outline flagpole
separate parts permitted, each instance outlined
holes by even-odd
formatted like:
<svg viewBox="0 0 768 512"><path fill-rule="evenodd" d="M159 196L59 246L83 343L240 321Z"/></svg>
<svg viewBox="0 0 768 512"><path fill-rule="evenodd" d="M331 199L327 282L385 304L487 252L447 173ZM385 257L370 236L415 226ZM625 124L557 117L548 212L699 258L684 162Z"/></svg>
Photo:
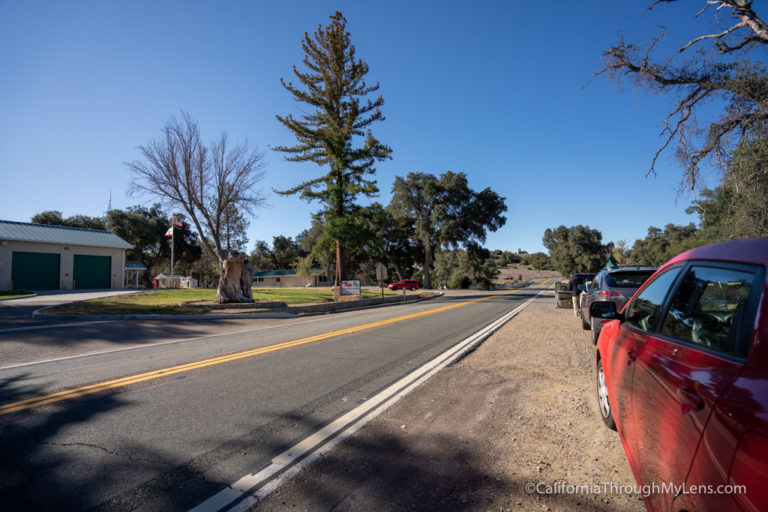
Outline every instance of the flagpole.
<svg viewBox="0 0 768 512"><path fill-rule="evenodd" d="M172 287L175 288L174 264L174 248L175 244L174 240L175 238L174 233L175 233L173 221L171 223L171 271Z"/></svg>

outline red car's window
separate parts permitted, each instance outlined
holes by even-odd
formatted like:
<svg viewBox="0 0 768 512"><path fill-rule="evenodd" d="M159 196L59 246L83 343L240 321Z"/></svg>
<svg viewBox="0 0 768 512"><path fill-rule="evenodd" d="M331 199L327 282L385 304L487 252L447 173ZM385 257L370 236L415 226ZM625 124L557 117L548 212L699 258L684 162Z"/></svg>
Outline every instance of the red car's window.
<svg viewBox="0 0 768 512"><path fill-rule="evenodd" d="M733 269L694 266L689 269L673 297L661 331L663 335L700 345L728 355L736 355L737 346L734 326L738 325L746 307L746 303L755 278L754 274Z"/></svg>
<svg viewBox="0 0 768 512"><path fill-rule="evenodd" d="M626 316L626 324L637 329L645 331L651 331L655 326L665 299L670 288L674 283L682 267L673 267L660 274L639 293L627 309Z"/></svg>

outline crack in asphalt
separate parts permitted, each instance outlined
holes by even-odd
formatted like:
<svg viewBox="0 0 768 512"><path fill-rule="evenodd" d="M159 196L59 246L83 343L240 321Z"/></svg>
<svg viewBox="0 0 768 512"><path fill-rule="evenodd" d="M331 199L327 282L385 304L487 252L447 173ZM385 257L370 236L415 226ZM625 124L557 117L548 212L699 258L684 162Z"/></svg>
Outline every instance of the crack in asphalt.
<svg viewBox="0 0 768 512"><path fill-rule="evenodd" d="M96 449L113 456L125 459L132 462L145 462L155 464L159 464L168 467L174 467L174 465L159 459L155 459L144 457L138 457L128 454L121 453L96 444L79 442L63 443L43 441L38 441L37 444L46 446L61 447L79 447Z"/></svg>
<svg viewBox="0 0 768 512"><path fill-rule="evenodd" d="M10 425L9 427L29 436L35 444L41 446L62 447L66 448L73 447L78 447L95 449L112 456L123 458L129 461L141 461L156 464L160 464L172 468L173 464L158 459L143 457L138 457L128 454L121 453L93 443L73 442L54 442L41 440L37 432L29 428L22 427L17 425Z"/></svg>

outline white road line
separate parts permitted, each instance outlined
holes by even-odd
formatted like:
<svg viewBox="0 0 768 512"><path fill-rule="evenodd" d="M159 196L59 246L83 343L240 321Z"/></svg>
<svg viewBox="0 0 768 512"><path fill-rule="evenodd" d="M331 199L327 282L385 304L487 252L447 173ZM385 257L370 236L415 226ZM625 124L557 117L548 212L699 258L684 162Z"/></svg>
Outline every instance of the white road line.
<svg viewBox="0 0 768 512"><path fill-rule="evenodd" d="M326 315L315 319L307 320L302 320L290 323L283 323L271 326L232 332L217 334L212 334L194 338L188 338L163 342L145 344L74 355L35 361L0 367L0 371L10 369L51 363L55 362L122 352L131 350L142 349L147 349L181 343L205 340L211 338L249 333L297 325L301 325L330 320ZM12 329L8 331L0 330L0 334L4 332L9 332L15 330L25 330L76 325L84 325L102 323L118 322L118 320L107 320L103 321L94 321L31 327ZM345 313L345 317L356 316L369 313L371 311L359 311L353 312Z"/></svg>
<svg viewBox="0 0 768 512"><path fill-rule="evenodd" d="M12 332L56 328L74 326L79 326L96 324L109 323L117 321L115 320L100 320L96 321L90 321L76 322L60 324L49 324L14 328L0 329L0 334Z"/></svg>
<svg viewBox="0 0 768 512"><path fill-rule="evenodd" d="M545 289L519 306L460 342L402 378L365 402L309 436L274 458L269 466L254 474L246 475L220 492L193 508L189 512L216 512L222 510L242 512L247 510L301 470L368 423L414 389L467 352L480 342L485 339L516 315L547 290Z"/></svg>

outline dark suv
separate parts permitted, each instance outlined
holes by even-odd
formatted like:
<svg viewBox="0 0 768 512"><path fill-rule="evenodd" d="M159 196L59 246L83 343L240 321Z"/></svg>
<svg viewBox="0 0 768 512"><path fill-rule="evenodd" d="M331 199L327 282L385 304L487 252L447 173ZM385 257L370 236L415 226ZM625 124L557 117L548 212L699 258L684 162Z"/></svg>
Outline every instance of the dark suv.
<svg viewBox="0 0 768 512"><path fill-rule="evenodd" d="M641 285L659 268L655 266L619 266L604 269L595 276L581 301L581 309L582 327L586 330L591 330L592 342L596 344L604 321L600 319L591 318L589 312L590 305L594 302L612 302L616 304L616 309L620 311Z"/></svg>

